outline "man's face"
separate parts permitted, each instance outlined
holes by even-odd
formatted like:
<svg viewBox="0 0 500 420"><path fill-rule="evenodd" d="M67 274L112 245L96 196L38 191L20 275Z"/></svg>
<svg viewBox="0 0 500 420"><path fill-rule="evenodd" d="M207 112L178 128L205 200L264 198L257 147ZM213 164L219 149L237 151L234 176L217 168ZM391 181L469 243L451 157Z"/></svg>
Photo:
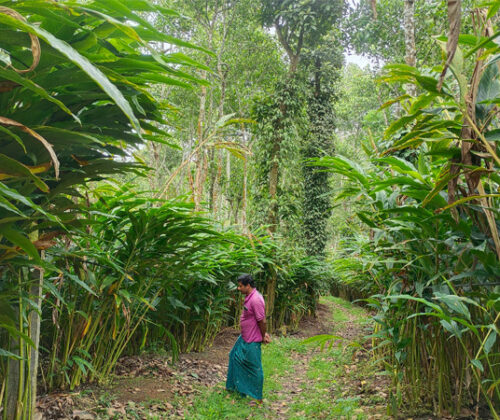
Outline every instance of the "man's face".
<svg viewBox="0 0 500 420"><path fill-rule="evenodd" d="M238 286L237 288L242 294L247 295L250 293L252 288L251 287L249 284L245 286L240 282L238 282Z"/></svg>

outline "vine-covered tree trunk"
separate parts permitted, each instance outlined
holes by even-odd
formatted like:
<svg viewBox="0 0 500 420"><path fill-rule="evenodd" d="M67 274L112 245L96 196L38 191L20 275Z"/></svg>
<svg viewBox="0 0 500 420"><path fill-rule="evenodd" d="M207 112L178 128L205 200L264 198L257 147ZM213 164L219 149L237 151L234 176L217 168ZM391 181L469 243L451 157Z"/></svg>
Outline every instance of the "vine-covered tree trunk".
<svg viewBox="0 0 500 420"><path fill-rule="evenodd" d="M285 94L279 97L281 99L278 105L279 111L279 117L275 120L274 131L274 135L272 139L272 146L270 158L269 185L269 208L268 221L270 234L274 236L278 230L279 218L279 206L278 187L280 171L280 153L284 123L289 117L287 114L288 109L284 99L289 96ZM274 317L273 319L277 280L277 272L273 270L267 286L266 297L266 306L269 329L273 332L274 324ZM288 86L284 85L283 90L288 89L291 85Z"/></svg>
<svg viewBox="0 0 500 420"><path fill-rule="evenodd" d="M330 198L327 192L330 190L328 173L324 171L318 171L319 168L305 164L304 169L305 195L304 200L304 226L305 246L307 254L311 256L323 256L328 236L327 229L328 220L331 212ZM322 157L326 153L333 153L332 135L334 129L333 112L331 104L331 92L322 88L321 60L317 58L314 64L314 90L308 101L309 132L305 152L305 160Z"/></svg>

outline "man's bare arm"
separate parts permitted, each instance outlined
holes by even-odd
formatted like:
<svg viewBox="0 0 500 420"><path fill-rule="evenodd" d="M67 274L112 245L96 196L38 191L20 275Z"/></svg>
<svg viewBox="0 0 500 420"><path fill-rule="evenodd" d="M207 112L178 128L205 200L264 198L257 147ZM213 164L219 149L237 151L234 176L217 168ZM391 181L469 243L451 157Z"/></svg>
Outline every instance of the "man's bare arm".
<svg viewBox="0 0 500 420"><path fill-rule="evenodd" d="M269 343L271 341L270 338L269 334L266 333L267 328L265 319L264 319L260 321L257 321L259 327L263 340L262 342L265 344Z"/></svg>
<svg viewBox="0 0 500 420"><path fill-rule="evenodd" d="M262 337L264 337L266 333L267 330L266 325L266 320L264 319L260 321L257 321Z"/></svg>

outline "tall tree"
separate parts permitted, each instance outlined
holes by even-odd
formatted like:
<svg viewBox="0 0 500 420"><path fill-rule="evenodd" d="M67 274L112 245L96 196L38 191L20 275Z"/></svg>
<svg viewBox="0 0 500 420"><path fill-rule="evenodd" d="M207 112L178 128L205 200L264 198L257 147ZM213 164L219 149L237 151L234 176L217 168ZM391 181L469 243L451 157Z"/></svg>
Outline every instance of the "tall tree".
<svg viewBox="0 0 500 420"><path fill-rule="evenodd" d="M316 47L323 37L331 28L342 9L343 0L329 2L322 0L309 0L302 2L298 2L286 0L262 0L262 20L264 25L275 29L279 41L288 56L288 77L281 87L288 91L280 102L276 104L277 110L282 116L276 120L276 134L272 139L272 149L269 157L271 164L269 175L269 194L271 203L268 220L272 232L276 231L278 224L278 212L279 212L277 195L279 179L279 164L282 139L279 134L285 121L294 112L284 98L293 98L297 95L295 79L299 63L304 47L311 49Z"/></svg>
<svg viewBox="0 0 500 420"><path fill-rule="evenodd" d="M159 179L155 183L166 195L173 196L190 192L199 210L203 208L209 210L215 219L242 223L246 216L242 213L244 168L251 140L248 118L253 97L271 89L284 68L279 50L271 35L263 30L257 19L258 4L248 0L233 2L225 0L193 1L164 0L164 4L181 12L181 18L166 23L156 22L159 27L164 26L176 35L211 50L214 54L208 57L199 55L210 70L200 69L192 74L206 80L207 86L197 91L186 92L181 89L174 89L168 93L180 111L176 116L176 129L171 132L180 149L176 161L170 161L164 172L154 175ZM170 157L161 147L157 155L149 151L145 159L155 162L156 156L162 161Z"/></svg>
<svg viewBox="0 0 500 420"><path fill-rule="evenodd" d="M435 39L428 34L444 33L447 25L446 0L360 0L350 8L348 16L343 22L343 35L347 46L359 54L366 55L381 63L388 62L406 62L405 58L414 56L416 64L436 64L440 62L441 56L439 49L435 49ZM463 25L467 28L471 27L471 13L477 2L473 0L463 0L462 4L464 19ZM411 46L413 37L415 48ZM409 56L406 52L412 52Z"/></svg>
<svg viewBox="0 0 500 420"><path fill-rule="evenodd" d="M281 181L283 171L287 164L287 155L290 156L290 151L300 150L302 141L300 133L304 121L301 116L305 104L300 100L301 82L297 76L300 62L305 48L312 50L321 42L323 36L329 31L341 12L343 1L308 0L300 2L285 0L262 0L262 21L265 27L274 28L277 37L288 58L288 74L285 80L277 85L276 92L274 99L266 102L267 110L259 116L268 120L267 128L264 135L268 152L264 157L268 160L260 164L268 167L267 181L268 185L263 197L268 202L267 209L267 222L272 235L276 234L280 229L286 234L286 226L280 226L280 214L289 218L300 211L300 204L287 202L288 206L294 210L285 212L283 206L286 201L283 196L288 190L280 187L286 183ZM276 272L267 284L267 306L269 315L273 313L277 279ZM296 191L298 185L294 184Z"/></svg>
<svg viewBox="0 0 500 420"><path fill-rule="evenodd" d="M335 149L333 143L335 124L334 103L338 96L335 88L338 88L337 81L343 61L343 50L340 43L332 42L333 35L307 57L307 70L310 85L307 100L308 130L305 140L304 155L306 164L303 169L304 173L304 198L303 213L305 248L308 255L313 256L322 256L328 239L328 221L331 213L329 173L306 163L310 160L333 154Z"/></svg>

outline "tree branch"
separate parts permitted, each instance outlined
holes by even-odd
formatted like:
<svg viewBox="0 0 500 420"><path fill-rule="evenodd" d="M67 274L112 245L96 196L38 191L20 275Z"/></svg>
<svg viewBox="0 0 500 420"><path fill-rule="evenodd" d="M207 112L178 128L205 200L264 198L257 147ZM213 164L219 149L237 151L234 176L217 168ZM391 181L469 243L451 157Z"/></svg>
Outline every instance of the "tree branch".
<svg viewBox="0 0 500 420"><path fill-rule="evenodd" d="M287 53L287 54L292 62L293 56L294 58L294 53L289 44L287 39L283 36L282 28L279 23L278 20L280 18L277 18L274 25L275 27L278 38L281 44Z"/></svg>

